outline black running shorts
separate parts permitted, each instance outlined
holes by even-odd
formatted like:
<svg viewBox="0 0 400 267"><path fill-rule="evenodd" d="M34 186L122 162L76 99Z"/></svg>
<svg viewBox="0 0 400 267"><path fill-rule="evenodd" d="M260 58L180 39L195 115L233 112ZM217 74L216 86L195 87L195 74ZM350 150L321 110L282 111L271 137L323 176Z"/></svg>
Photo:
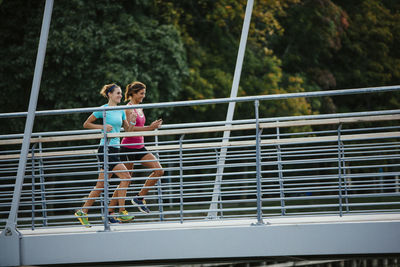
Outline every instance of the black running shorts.
<svg viewBox="0 0 400 267"><path fill-rule="evenodd" d="M143 147L139 149L131 148L126 148L128 147L121 146L121 150L120 148L121 154L121 159L123 162L132 161L140 161L145 155L149 153L145 147Z"/></svg>
<svg viewBox="0 0 400 267"><path fill-rule="evenodd" d="M115 166L121 163L120 154L119 156L120 150L119 148L112 147L108 147L108 170L113 170ZM98 153L97 157L102 169L106 169L104 167L104 147L102 144L98 149Z"/></svg>

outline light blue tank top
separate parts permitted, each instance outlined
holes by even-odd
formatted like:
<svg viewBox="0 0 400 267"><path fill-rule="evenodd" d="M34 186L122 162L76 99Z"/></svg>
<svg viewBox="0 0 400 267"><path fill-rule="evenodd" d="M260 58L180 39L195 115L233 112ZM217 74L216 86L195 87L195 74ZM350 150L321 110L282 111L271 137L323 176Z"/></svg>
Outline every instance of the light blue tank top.
<svg viewBox="0 0 400 267"><path fill-rule="evenodd" d="M126 115L124 111L125 110L114 110L112 111L106 111L106 124L108 124L112 126L112 130L108 133L119 133L121 129L123 121L124 120L126 119ZM111 139L108 144L111 146L114 146L119 148L120 140L119 136ZM103 118L103 111L95 111L97 112L93 112L93 114L97 119L102 118ZM104 138L102 138L100 142L100 145L104 145ZM108 104L106 104L101 107L108 107Z"/></svg>

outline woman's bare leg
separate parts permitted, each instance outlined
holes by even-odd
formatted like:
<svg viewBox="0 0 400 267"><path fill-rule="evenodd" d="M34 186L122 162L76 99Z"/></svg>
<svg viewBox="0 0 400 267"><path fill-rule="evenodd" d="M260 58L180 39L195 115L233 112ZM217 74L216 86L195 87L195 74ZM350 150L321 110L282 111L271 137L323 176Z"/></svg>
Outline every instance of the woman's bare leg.
<svg viewBox="0 0 400 267"><path fill-rule="evenodd" d="M82 211L86 213L88 213L88 207L92 206L93 204L96 200L95 198L98 198L103 190L104 186L104 175L103 171L105 170L100 170L102 171L99 175L98 180L94 188L89 194L88 198L84 204L82 208ZM111 178L112 174L109 174L109 178Z"/></svg>
<svg viewBox="0 0 400 267"><path fill-rule="evenodd" d="M155 169L150 175L146 181L144 185L138 195L141 196L145 196L151 188L153 186L157 183L159 177L161 177L164 173L164 169L163 171L162 167L157 159L152 153L147 153L141 160L146 162L141 162L141 163L145 168L150 169Z"/></svg>
<svg viewBox="0 0 400 267"><path fill-rule="evenodd" d="M94 198L98 198L103 191L104 185L104 170L100 170L103 172L99 174L99 177L95 187L90 193L86 201L83 206L82 211L88 214L88 207L92 206L96 199ZM108 212L111 213L114 211L114 207L118 204L120 212L125 210L125 198L127 191L126 189L124 190L115 190L110 201ZM128 188L130 183L131 176L126 168L123 164L119 164L112 170L121 171L126 170L126 172L119 172L115 174L121 179L129 179L126 181L121 181L117 189L124 188ZM109 178L110 180L113 174L109 174Z"/></svg>
<svg viewBox="0 0 400 267"><path fill-rule="evenodd" d="M130 175L128 170L124 164L120 163L114 167L113 171L124 171L122 172L118 172L114 173L121 179L119 186L116 188L119 190L115 190L113 196L114 198L114 194L118 198L119 212L121 212L126 209L125 208L125 199L127 192L127 190L128 186L129 188L131 175ZM111 201L110 204L111 206Z"/></svg>
<svg viewBox="0 0 400 267"><path fill-rule="evenodd" d="M128 163L124 163L124 164L127 169L128 170L129 170L131 177L133 177L134 163L132 162L126 162Z"/></svg>

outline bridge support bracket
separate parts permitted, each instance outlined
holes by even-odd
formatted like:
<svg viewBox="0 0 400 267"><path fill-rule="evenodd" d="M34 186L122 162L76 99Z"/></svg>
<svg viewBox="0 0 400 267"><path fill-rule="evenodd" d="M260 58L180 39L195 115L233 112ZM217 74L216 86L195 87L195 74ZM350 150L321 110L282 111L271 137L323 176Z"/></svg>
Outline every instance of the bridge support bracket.
<svg viewBox="0 0 400 267"><path fill-rule="evenodd" d="M271 223L262 221L260 222L252 223L251 226L262 226L271 225L269 224Z"/></svg>
<svg viewBox="0 0 400 267"><path fill-rule="evenodd" d="M10 227L6 227L0 234L0 266L21 266L20 249L20 245L21 235L19 231L15 228Z"/></svg>

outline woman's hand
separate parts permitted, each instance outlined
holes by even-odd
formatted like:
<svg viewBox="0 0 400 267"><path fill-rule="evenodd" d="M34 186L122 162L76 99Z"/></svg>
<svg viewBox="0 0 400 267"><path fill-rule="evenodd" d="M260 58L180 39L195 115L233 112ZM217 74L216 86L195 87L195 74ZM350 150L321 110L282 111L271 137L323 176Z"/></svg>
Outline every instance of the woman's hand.
<svg viewBox="0 0 400 267"><path fill-rule="evenodd" d="M157 129L161 127L163 121L161 120L163 119L159 119L155 121L150 124L150 127L152 130Z"/></svg>
<svg viewBox="0 0 400 267"><path fill-rule="evenodd" d="M133 124L137 123L136 122L137 115L133 110L129 110L127 113L127 119L128 123Z"/></svg>
<svg viewBox="0 0 400 267"><path fill-rule="evenodd" d="M106 130L107 132L111 132L113 128L111 125L107 124L106 126Z"/></svg>

